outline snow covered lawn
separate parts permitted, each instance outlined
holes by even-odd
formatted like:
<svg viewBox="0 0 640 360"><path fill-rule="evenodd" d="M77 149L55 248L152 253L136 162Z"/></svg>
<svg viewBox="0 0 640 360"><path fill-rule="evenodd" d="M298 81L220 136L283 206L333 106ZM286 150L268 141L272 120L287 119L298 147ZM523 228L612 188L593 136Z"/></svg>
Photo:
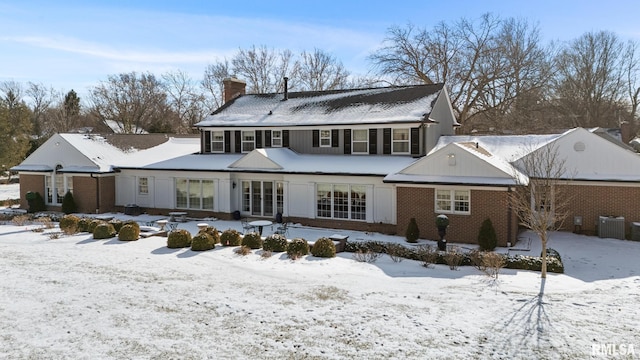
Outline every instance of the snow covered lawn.
<svg viewBox="0 0 640 360"><path fill-rule="evenodd" d="M349 252L329 260L308 256L293 262L280 252L265 260L257 250L245 257L234 254L234 248L221 247L205 252L166 248L166 238L152 237L133 242L94 240L87 233L53 240L24 226L2 225L0 231L0 358L69 359L177 359L479 359L590 358L595 350L612 343L619 352L632 346L636 359L640 354L640 243L554 232L549 245L560 252L567 274L550 274L543 285L537 272L504 270L496 282L471 267L462 267L456 272L441 264L429 269L410 259L396 264L386 255L373 264L355 262ZM294 236L308 236L307 240L316 240L320 232L332 233L336 230L293 228ZM367 238L403 242L403 238L351 232L349 240ZM237 224L218 220L210 223L222 230ZM179 225L196 233L196 221ZM535 246L528 255L540 254Z"/></svg>

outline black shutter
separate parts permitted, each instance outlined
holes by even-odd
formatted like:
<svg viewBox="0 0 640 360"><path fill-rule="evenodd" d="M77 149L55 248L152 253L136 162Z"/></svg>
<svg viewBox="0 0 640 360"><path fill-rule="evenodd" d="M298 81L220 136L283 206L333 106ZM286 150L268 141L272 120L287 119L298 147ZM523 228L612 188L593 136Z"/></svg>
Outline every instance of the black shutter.
<svg viewBox="0 0 640 360"><path fill-rule="evenodd" d="M206 153L210 153L211 151L211 132L209 131L204 131L203 134L203 152Z"/></svg>
<svg viewBox="0 0 640 360"><path fill-rule="evenodd" d="M419 143L420 142L419 135L419 128L411 128L410 133L410 142L411 154L414 155L418 155L420 154L420 150Z"/></svg>
<svg viewBox="0 0 640 360"><path fill-rule="evenodd" d="M231 139L231 132L229 131L224 131L224 152L226 153L230 153L231 151L231 143L230 145Z"/></svg>
<svg viewBox="0 0 640 360"><path fill-rule="evenodd" d="M283 142L282 146L285 147L289 147L289 130L283 130L282 133L282 142Z"/></svg>
<svg viewBox="0 0 640 360"><path fill-rule="evenodd" d="M319 130L312 130L312 147L319 147L320 144L318 143L320 142L319 137Z"/></svg>
<svg viewBox="0 0 640 360"><path fill-rule="evenodd" d="M241 153L242 151L242 140L241 131L235 131L235 153Z"/></svg>
<svg viewBox="0 0 640 360"><path fill-rule="evenodd" d="M256 149L263 148L262 141L262 131L255 131L255 147Z"/></svg>
<svg viewBox="0 0 640 360"><path fill-rule="evenodd" d="M377 129L369 129L369 154L377 154Z"/></svg>
<svg viewBox="0 0 640 360"><path fill-rule="evenodd" d="M331 142L331 146L334 147L339 147L339 130L337 129L333 129L331 132L331 138L332 136Z"/></svg>
<svg viewBox="0 0 640 360"><path fill-rule="evenodd" d="M264 132L265 138L265 142L264 146L265 148L269 148L272 146L271 141L271 130L265 130Z"/></svg>
<svg viewBox="0 0 640 360"><path fill-rule="evenodd" d="M351 154L351 129L344 129L344 154Z"/></svg>
<svg viewBox="0 0 640 360"><path fill-rule="evenodd" d="M392 152L391 135L392 133L391 128L384 128L383 131L383 154L391 154Z"/></svg>

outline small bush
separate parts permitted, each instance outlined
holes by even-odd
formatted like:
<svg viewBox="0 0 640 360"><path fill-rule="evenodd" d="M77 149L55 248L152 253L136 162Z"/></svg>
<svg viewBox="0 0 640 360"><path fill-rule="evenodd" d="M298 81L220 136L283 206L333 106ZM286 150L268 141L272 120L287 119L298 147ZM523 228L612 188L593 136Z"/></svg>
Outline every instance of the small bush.
<svg viewBox="0 0 640 360"><path fill-rule="evenodd" d="M400 244L392 243L391 243L387 245L386 252L393 261L397 263L401 262L403 259L408 258L410 257L409 251L406 247Z"/></svg>
<svg viewBox="0 0 640 360"><path fill-rule="evenodd" d="M473 266L478 270L484 272L486 272L487 269L484 260L484 252L477 250L474 249L468 253L468 256L470 260L472 266Z"/></svg>
<svg viewBox="0 0 640 360"><path fill-rule="evenodd" d="M406 231L406 238L409 243L416 243L420 236L420 231L419 229L415 218L411 218L408 227Z"/></svg>
<svg viewBox="0 0 640 360"><path fill-rule="evenodd" d="M124 224L124 223L122 220L118 219L113 219L109 221L114 227L118 233L119 233ZM138 226L138 230L139 232L139 228Z"/></svg>
<svg viewBox="0 0 640 360"><path fill-rule="evenodd" d="M61 209L63 213L68 214L74 213L77 212L77 207L75 201L71 192L67 191L63 198Z"/></svg>
<svg viewBox="0 0 640 360"><path fill-rule="evenodd" d="M484 220L480 228L478 236L478 242L480 250L487 251L493 251L497 245L497 236L491 220L487 218L488 219Z"/></svg>
<svg viewBox="0 0 640 360"><path fill-rule="evenodd" d="M262 248L262 240L260 234L256 232L252 232L245 234L243 238L240 245L248 247L251 249L258 249Z"/></svg>
<svg viewBox="0 0 640 360"><path fill-rule="evenodd" d="M237 230L233 229L228 229L224 231L220 237L220 241L223 246L237 246L241 245L241 238L240 234Z"/></svg>
<svg viewBox="0 0 640 360"><path fill-rule="evenodd" d="M27 224L32 219L30 215L17 215L12 218L12 224L13 224L17 226L23 226Z"/></svg>
<svg viewBox="0 0 640 360"><path fill-rule="evenodd" d="M433 246L429 245L422 245L417 248L416 253L418 260L422 262L424 267L429 267L437 262L438 258L438 253Z"/></svg>
<svg viewBox="0 0 640 360"><path fill-rule="evenodd" d="M460 265L462 264L464 256L460 253L458 251L456 248L454 248L450 250L444 255L444 259L447 264L451 270L457 270Z"/></svg>
<svg viewBox="0 0 640 360"><path fill-rule="evenodd" d="M84 217L79 219L77 227L77 232L89 232L89 226L92 219Z"/></svg>
<svg viewBox="0 0 640 360"><path fill-rule="evenodd" d="M371 250L361 251L363 250L359 250L353 253L353 259L359 262L373 263L377 261L378 259L382 254L382 253L375 252Z"/></svg>
<svg viewBox="0 0 640 360"><path fill-rule="evenodd" d="M336 248L334 243L331 239L324 237L317 240L311 248L310 251L313 256L318 257L327 258L331 258L336 256Z"/></svg>
<svg viewBox="0 0 640 360"><path fill-rule="evenodd" d="M295 238L288 244L287 249L287 254L290 259L295 260L309 253L309 247L308 243L305 239L301 238Z"/></svg>
<svg viewBox="0 0 640 360"><path fill-rule="evenodd" d="M278 234L274 234L267 236L263 243L263 248L265 251L276 252L282 252L286 251L288 243L286 237L282 235Z"/></svg>
<svg viewBox="0 0 640 360"><path fill-rule="evenodd" d="M61 233L59 232L52 232L47 234L50 240L55 240L60 238L61 237Z"/></svg>
<svg viewBox="0 0 640 360"><path fill-rule="evenodd" d="M44 211L46 211L46 205L44 200L42 196L39 192L29 192L26 194L27 198L29 207L28 212L33 213Z"/></svg>
<svg viewBox="0 0 640 360"><path fill-rule="evenodd" d="M46 229L52 229L54 226L53 221L48 217L39 217L41 218L37 218L35 221L39 223Z"/></svg>
<svg viewBox="0 0 640 360"><path fill-rule="evenodd" d="M125 225L129 225L135 228L138 234L140 233L140 226L136 221L130 220L128 220L123 222L121 227L124 227Z"/></svg>
<svg viewBox="0 0 640 360"><path fill-rule="evenodd" d="M220 234L218 230L214 227L212 226L208 226L198 231L200 232L198 233L203 232L211 236L213 240L214 245L220 243Z"/></svg>
<svg viewBox="0 0 640 360"><path fill-rule="evenodd" d="M116 235L117 234L113 225L106 222L101 222L103 223L100 223L94 228L93 233L93 238L96 239L107 239L115 237Z"/></svg>
<svg viewBox="0 0 640 360"><path fill-rule="evenodd" d="M242 246L238 247L234 252L239 255L244 256L245 256L251 253L251 248L247 247L249 246Z"/></svg>
<svg viewBox="0 0 640 360"><path fill-rule="evenodd" d="M122 225L119 232L118 233L118 239L121 241L135 241L139 239L140 231L139 226L137 227L130 223L129 223ZM108 223L111 224L113 227L113 223Z"/></svg>
<svg viewBox="0 0 640 360"><path fill-rule="evenodd" d="M80 220L77 216L73 215L65 215L60 221L59 225L61 230L62 231L66 234L68 235L75 234L78 228L78 224Z"/></svg>
<svg viewBox="0 0 640 360"><path fill-rule="evenodd" d="M191 250L196 251L204 251L209 250L215 248L215 243L213 237L206 232L201 231L192 238L191 246Z"/></svg>
<svg viewBox="0 0 640 360"><path fill-rule="evenodd" d="M88 232L93 233L96 227L100 224L105 223L105 221L96 219L92 219L89 223L88 228Z"/></svg>
<svg viewBox="0 0 640 360"><path fill-rule="evenodd" d="M183 229L177 229L172 231L168 234L167 243L167 248L183 248L191 246L192 239L191 235L187 230Z"/></svg>
<svg viewBox="0 0 640 360"><path fill-rule="evenodd" d="M265 259L268 258L272 257L272 251L267 250L263 250L261 254L261 258Z"/></svg>
<svg viewBox="0 0 640 360"><path fill-rule="evenodd" d="M482 261L485 269L484 272L489 276L497 279L501 269L506 265L505 257L503 255L493 252L489 252L484 255Z"/></svg>

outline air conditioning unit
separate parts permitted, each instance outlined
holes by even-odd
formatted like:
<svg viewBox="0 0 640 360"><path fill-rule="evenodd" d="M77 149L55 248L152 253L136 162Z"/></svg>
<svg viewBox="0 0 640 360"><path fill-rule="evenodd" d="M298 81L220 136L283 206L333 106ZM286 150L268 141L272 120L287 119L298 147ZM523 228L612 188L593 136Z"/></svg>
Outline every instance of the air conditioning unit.
<svg viewBox="0 0 640 360"><path fill-rule="evenodd" d="M624 217L600 216L599 218L598 233L599 237L604 238L608 238L625 239L625 221Z"/></svg>
<svg viewBox="0 0 640 360"><path fill-rule="evenodd" d="M633 222L631 227L632 233L632 240L635 241L640 241L640 222Z"/></svg>

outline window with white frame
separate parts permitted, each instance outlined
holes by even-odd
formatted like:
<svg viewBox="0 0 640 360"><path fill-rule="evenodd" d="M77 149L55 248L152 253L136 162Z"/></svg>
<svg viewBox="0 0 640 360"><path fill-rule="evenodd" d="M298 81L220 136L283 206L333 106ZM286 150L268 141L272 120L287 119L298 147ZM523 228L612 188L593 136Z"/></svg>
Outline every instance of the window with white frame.
<svg viewBox="0 0 640 360"><path fill-rule="evenodd" d="M323 130L320 130L319 133L320 147L331 147L332 143L331 134L331 130L325 130L327 129Z"/></svg>
<svg viewBox="0 0 640 360"><path fill-rule="evenodd" d="M224 152L224 131L211 131L211 152L216 153L220 153Z"/></svg>
<svg viewBox="0 0 640 360"><path fill-rule="evenodd" d="M255 149L255 132L253 131L242 131L242 152L247 153L245 152L250 152Z"/></svg>
<svg viewBox="0 0 640 360"><path fill-rule="evenodd" d="M316 193L317 209L316 216L320 218L348 219L355 220L366 220L366 185L334 184L317 184L316 189Z"/></svg>
<svg viewBox="0 0 640 360"><path fill-rule="evenodd" d="M392 153L404 154L409 153L410 149L409 136L409 129L392 129Z"/></svg>
<svg viewBox="0 0 640 360"><path fill-rule="evenodd" d="M73 177L71 176L65 175L61 172L62 166L57 164L54 174L45 176L45 182L46 204L61 205L64 197L67 192L73 193Z"/></svg>
<svg viewBox="0 0 640 360"><path fill-rule="evenodd" d="M200 210L214 210L214 184L213 180L190 179L182 178L177 178L175 181L175 187L176 191L175 195L176 203L176 208Z"/></svg>
<svg viewBox="0 0 640 360"><path fill-rule="evenodd" d="M352 131L352 153L368 153L368 129L356 129Z"/></svg>
<svg viewBox="0 0 640 360"><path fill-rule="evenodd" d="M138 193L141 195L148 195L149 191L148 184L148 178L146 177L141 177L139 178L138 179Z"/></svg>
<svg viewBox="0 0 640 360"><path fill-rule="evenodd" d="M282 147L282 131L280 130L273 130L271 133L271 146L274 147Z"/></svg>
<svg viewBox="0 0 640 360"><path fill-rule="evenodd" d="M435 211L438 213L449 213L470 214L470 190L464 190L442 189L436 189L435 196Z"/></svg>

